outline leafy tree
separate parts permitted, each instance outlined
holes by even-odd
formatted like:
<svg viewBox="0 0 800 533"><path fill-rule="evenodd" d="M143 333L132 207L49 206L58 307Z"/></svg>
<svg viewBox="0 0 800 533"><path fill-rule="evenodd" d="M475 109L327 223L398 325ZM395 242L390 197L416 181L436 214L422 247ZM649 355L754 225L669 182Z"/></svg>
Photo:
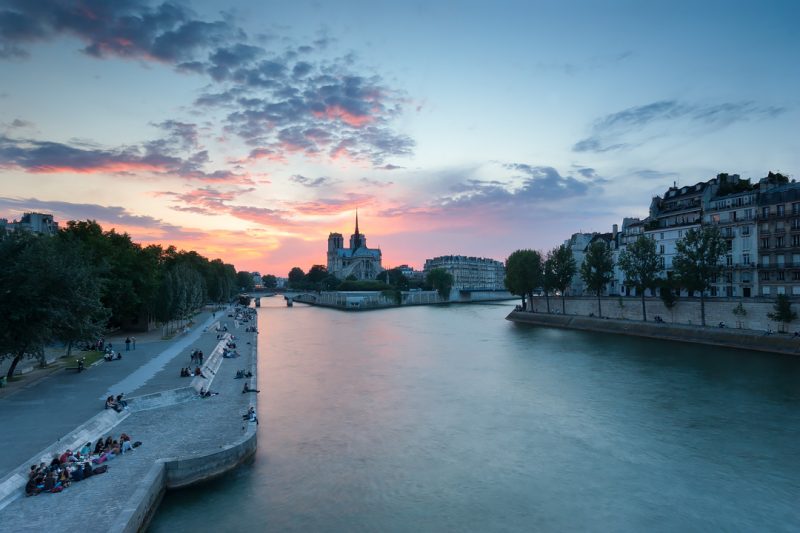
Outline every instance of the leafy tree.
<svg viewBox="0 0 800 533"><path fill-rule="evenodd" d="M660 266L655 241L647 236L640 235L638 239L629 245L619 255L619 265L625 275L625 284L634 286L641 297L643 320L647 321L645 298L645 290L655 288L659 279Z"/></svg>
<svg viewBox="0 0 800 533"><path fill-rule="evenodd" d="M676 254L673 260L673 267L681 285L692 294L696 291L700 291L701 311L701 323L705 327L705 291L710 288L711 279L722 270L721 258L726 254L726 243L717 227L706 227L699 229L690 229L683 238L676 243Z"/></svg>
<svg viewBox="0 0 800 533"><path fill-rule="evenodd" d="M312 266L304 278L314 287L319 287L319 283L329 275L326 266L317 264Z"/></svg>
<svg viewBox="0 0 800 533"><path fill-rule="evenodd" d="M546 302L546 309L548 314L551 312L549 298L550 293L554 286L555 282L554 261L552 257L552 249L547 255L543 263L542 286Z"/></svg>
<svg viewBox="0 0 800 533"><path fill-rule="evenodd" d="M442 299L448 299L453 285L453 275L441 268L436 268L429 271L427 278L428 283L436 290Z"/></svg>
<svg viewBox="0 0 800 533"><path fill-rule="evenodd" d="M566 292L574 276L577 272L577 266L573 255L569 247L563 244L555 248L548 253L548 260L551 264L552 287L561 293L562 301L562 313L566 315L565 303Z"/></svg>
<svg viewBox="0 0 800 533"><path fill-rule="evenodd" d="M273 289L277 287L277 277L271 274L267 274L262 276L262 283L265 289Z"/></svg>
<svg viewBox="0 0 800 533"><path fill-rule="evenodd" d="M340 286L341 282L336 276L332 274L328 274L320 283L321 289L328 291L336 290Z"/></svg>
<svg viewBox="0 0 800 533"><path fill-rule="evenodd" d="M527 294L531 309L533 311L533 291L537 288L542 286L543 278L543 271L541 254L537 251L528 249L514 251L506 260L505 285L509 292L521 296L523 309L526 309L525 297Z"/></svg>
<svg viewBox="0 0 800 533"><path fill-rule="evenodd" d="M394 269L385 270L378 274L377 279L390 285L401 291L408 290L410 283L407 277L403 273L400 268L392 268Z"/></svg>
<svg viewBox="0 0 800 533"><path fill-rule="evenodd" d="M774 305L774 311L767 314L769 319L782 323L781 331L786 331L786 326L798 317L797 313L792 310L790 298L784 294L779 294Z"/></svg>
<svg viewBox="0 0 800 533"><path fill-rule="evenodd" d="M661 279L658 284L659 296L661 298L662 302L666 308L671 310L677 303L677 297L676 293L677 289L674 280L670 279Z"/></svg>
<svg viewBox="0 0 800 533"><path fill-rule="evenodd" d="M239 271L236 275L236 282L238 287L245 292L254 290L255 285L252 273L245 271Z"/></svg>
<svg viewBox="0 0 800 533"><path fill-rule="evenodd" d="M60 249L56 239L33 235L23 232L15 232L0 241L0 263L3 267L0 283L0 314L3 318L3 326L0 330L0 358L11 357L12 361L7 372L7 378L12 377L19 362L26 356L42 355L47 344L56 340L74 341L80 333L94 334L93 321L102 321L103 314L98 283L85 277L91 275L93 267L78 250ZM81 314L88 313L88 317Z"/></svg>
<svg viewBox="0 0 800 533"><path fill-rule="evenodd" d="M305 272L301 268L297 267L293 267L288 274L288 281L291 288L298 288L302 283L305 279Z"/></svg>
<svg viewBox="0 0 800 533"><path fill-rule="evenodd" d="M581 277L591 291L595 292L597 296L598 306L598 316L602 318L601 296L604 288L613 278L613 259L610 247L603 240L597 240L588 246L586 255L580 269Z"/></svg>

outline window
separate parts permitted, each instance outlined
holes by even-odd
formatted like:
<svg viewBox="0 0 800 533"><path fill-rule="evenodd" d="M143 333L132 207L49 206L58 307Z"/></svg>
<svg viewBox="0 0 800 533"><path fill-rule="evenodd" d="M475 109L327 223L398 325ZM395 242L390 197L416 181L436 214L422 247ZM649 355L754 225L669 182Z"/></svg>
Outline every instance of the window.
<svg viewBox="0 0 800 533"><path fill-rule="evenodd" d="M737 213L738 212L734 211L732 213L732 220L735 221L737 220Z"/></svg>
<svg viewBox="0 0 800 533"><path fill-rule="evenodd" d="M785 237L781 236L777 236L779 237L776 237L776 248L781 248L785 246Z"/></svg>
<svg viewBox="0 0 800 533"><path fill-rule="evenodd" d="M744 283L750 283L751 281L750 273L742 273L741 278L741 282Z"/></svg>
<svg viewBox="0 0 800 533"><path fill-rule="evenodd" d="M741 228L741 232L742 236L749 236L750 234L750 226L744 226Z"/></svg>
<svg viewBox="0 0 800 533"><path fill-rule="evenodd" d="M770 287L766 286L768 287L762 287L762 294L765 295L770 295Z"/></svg>
<svg viewBox="0 0 800 533"><path fill-rule="evenodd" d="M770 279L769 272L761 272L759 278L762 281L769 281Z"/></svg>
<svg viewBox="0 0 800 533"><path fill-rule="evenodd" d="M732 240L727 240L726 243L726 250L727 252L731 252L732 250Z"/></svg>
<svg viewBox="0 0 800 533"><path fill-rule="evenodd" d="M780 287L776 287L776 293L780 295L785 294L785 287L783 286L778 286Z"/></svg>
<svg viewBox="0 0 800 533"><path fill-rule="evenodd" d="M762 265L765 266L769 266L769 256L762 256Z"/></svg>
<svg viewBox="0 0 800 533"><path fill-rule="evenodd" d="M777 208L777 216L784 216L785 212L785 205L781 204L776 206Z"/></svg>
<svg viewBox="0 0 800 533"><path fill-rule="evenodd" d="M682 238L683 236L683 230L679 230L678 235L679 238Z"/></svg>
<svg viewBox="0 0 800 533"><path fill-rule="evenodd" d="M784 281L785 279L785 272L783 271L778 271L777 274L777 279L780 281Z"/></svg>
<svg viewBox="0 0 800 533"><path fill-rule="evenodd" d="M712 297L716 297L717 295L717 288L716 286L712 286L711 289L711 295Z"/></svg>
<svg viewBox="0 0 800 533"><path fill-rule="evenodd" d="M768 218L769 216L769 210L770 212L769 206L766 206L762 208L762 217L764 218Z"/></svg>
<svg viewBox="0 0 800 533"><path fill-rule="evenodd" d="M730 284L733 282L733 276L731 272L727 272L729 273L725 273L725 283Z"/></svg>
<svg viewBox="0 0 800 533"><path fill-rule="evenodd" d="M762 238L761 241L761 248L769 248L769 238Z"/></svg>
<svg viewBox="0 0 800 533"><path fill-rule="evenodd" d="M745 212L745 217L747 220L751 220L753 217L753 210L751 209L746 209Z"/></svg>
<svg viewBox="0 0 800 533"><path fill-rule="evenodd" d="M726 258L726 266L730 267L733 263L732 257L731 255L727 255Z"/></svg>
<svg viewBox="0 0 800 533"><path fill-rule="evenodd" d="M800 214L800 202L796 202L791 204L791 210L793 215L796 215Z"/></svg>
<svg viewBox="0 0 800 533"><path fill-rule="evenodd" d="M792 235L792 245L793 247L797 247L800 246L800 235Z"/></svg>
<svg viewBox="0 0 800 533"><path fill-rule="evenodd" d="M662 231L660 234L660 240L664 240L664 234Z"/></svg>
<svg viewBox="0 0 800 533"><path fill-rule="evenodd" d="M793 271L792 274L792 280L796 281L800 281L800 271Z"/></svg>
<svg viewBox="0 0 800 533"><path fill-rule="evenodd" d="M749 265L750 263L750 254L745 253L745 254L742 255L742 263L745 265Z"/></svg>

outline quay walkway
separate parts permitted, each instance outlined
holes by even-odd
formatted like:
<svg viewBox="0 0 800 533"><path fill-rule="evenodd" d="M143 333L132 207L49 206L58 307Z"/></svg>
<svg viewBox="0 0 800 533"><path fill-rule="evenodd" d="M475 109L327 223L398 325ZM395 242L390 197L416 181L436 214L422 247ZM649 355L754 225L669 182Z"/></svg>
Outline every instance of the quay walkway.
<svg viewBox="0 0 800 533"><path fill-rule="evenodd" d="M241 393L245 380L256 389L256 334L247 332L223 311L213 318L209 314L191 331L168 341L154 340L150 344L138 342L136 351L124 352L122 361L104 362L82 374L68 376L75 382L64 385L65 376L57 375L38 382L32 391L26 390L0 400L0 417L26 419L25 423L4 426L13 430L2 432L1 439L7 450L22 449L10 458L5 458L0 476L0 531L39 531L54 527L62 531L136 531L148 522L165 489L185 486L222 473L248 457L255 449L255 425L241 419L248 407L256 405L257 393ZM92 417L81 434L94 430L93 440L110 435L117 439L123 431L143 445L108 462L108 472L77 483L60 493L24 497L21 486L12 498L3 499L3 483L10 487L13 476L44 451L69 447L76 433L68 433ZM201 399L192 387L208 386L202 378L180 378L180 368L189 366L189 354L195 348L205 353L204 372L211 381L209 389L220 394ZM221 349L227 339L217 339L217 323L228 326L228 333L235 335L239 358L227 359L221 357ZM103 410L103 400L108 393L124 392L130 401L129 409L119 414ZM255 376L249 380L233 379L238 369L250 369ZM48 437L34 438L40 428ZM54 430L59 432L60 441L52 436ZM83 386L74 386L83 379Z"/></svg>

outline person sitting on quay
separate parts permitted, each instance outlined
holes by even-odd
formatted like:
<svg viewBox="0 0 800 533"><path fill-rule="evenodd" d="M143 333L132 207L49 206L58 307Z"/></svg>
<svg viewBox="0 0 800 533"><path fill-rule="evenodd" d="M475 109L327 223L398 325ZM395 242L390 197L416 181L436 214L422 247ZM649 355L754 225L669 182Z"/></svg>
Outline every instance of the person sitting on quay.
<svg viewBox="0 0 800 533"><path fill-rule="evenodd" d="M123 400L124 394L125 393L121 393L116 397L115 401L119 407L120 406L123 409L127 409L128 405L127 401Z"/></svg>
<svg viewBox="0 0 800 533"><path fill-rule="evenodd" d="M246 381L245 383L242 391L243 395L245 393L252 392L259 393L260 391L256 389L250 388L248 383Z"/></svg>
<svg viewBox="0 0 800 533"><path fill-rule="evenodd" d="M251 406L248 410L248 412L242 416L242 419L247 421L254 422L258 425L258 420L255 412L255 408Z"/></svg>
<svg viewBox="0 0 800 533"><path fill-rule="evenodd" d="M113 396L108 396L105 403L105 409L113 409L117 412L120 412L124 409L116 403Z"/></svg>
<svg viewBox="0 0 800 533"><path fill-rule="evenodd" d="M193 376L196 377L201 377L205 379L209 379L204 375L200 367L198 365L195 369Z"/></svg>
<svg viewBox="0 0 800 533"><path fill-rule="evenodd" d="M212 396L219 395L219 392L212 392L210 389L208 390L201 388L200 393L200 397L203 398L207 398Z"/></svg>

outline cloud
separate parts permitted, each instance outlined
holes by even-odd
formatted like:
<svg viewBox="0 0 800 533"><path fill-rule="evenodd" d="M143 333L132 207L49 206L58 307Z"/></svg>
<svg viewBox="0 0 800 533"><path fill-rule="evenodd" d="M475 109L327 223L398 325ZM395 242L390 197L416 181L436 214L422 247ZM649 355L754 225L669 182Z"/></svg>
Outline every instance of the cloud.
<svg viewBox="0 0 800 533"><path fill-rule="evenodd" d="M233 37L243 37L242 32L225 20L207 22L196 19L188 9L170 2L151 7L140 0L120 0L109 2L102 0L86 0L79 2L59 0L9 0L0 14L0 57L22 58L27 55L26 45L39 41L48 41L64 34L75 36L85 43L83 50L86 54L100 58L112 56L154 60L173 63L192 56L200 50L212 47Z"/></svg>
<svg viewBox="0 0 800 533"><path fill-rule="evenodd" d="M367 185L380 188L384 188L392 186L395 182L384 182L364 177L362 177L359 181Z"/></svg>
<svg viewBox="0 0 800 533"><path fill-rule="evenodd" d="M15 168L31 173L77 173L81 174L118 173L136 174L141 172L173 175L186 178L210 181L229 181L250 182L249 178L226 170L208 172L203 169L209 160L207 151L198 151L184 157L177 154L176 150L186 147L186 143L190 141L184 124L177 125L169 125L171 132L167 137L140 145L111 148L101 148L75 142L69 144L16 138L0 135L0 168Z"/></svg>
<svg viewBox="0 0 800 533"><path fill-rule="evenodd" d="M639 145L651 138L669 135L671 127L693 127L702 131L713 131L724 128L737 122L775 118L788 110L784 107L760 105L752 101L728 102L713 104L694 104L671 100L663 100L640 106L631 107L602 117L593 123L590 136L579 141L571 148L576 152L593 152L598 153L626 149Z"/></svg>
<svg viewBox="0 0 800 533"><path fill-rule="evenodd" d="M0 57L22 58L31 44L66 36L76 37L84 43L83 52L98 59L119 58L159 62L171 65L179 72L208 76L210 83L205 93L195 99L194 104L206 114L211 107L225 110L224 131L245 141L254 154L271 156L274 161L284 161L289 154L368 162L377 167L387 158L412 154L414 140L392 128L392 122L401 113L408 100L403 92L392 88L378 75L362 75L354 55L332 57L329 52L316 58L312 55L331 45L332 40L324 35L309 45L273 45L270 49L255 43L228 17L213 21L202 20L189 9L171 2L152 4L143 0L84 0L77 2L62 0L7 0L0 10ZM175 120L168 120L159 125L164 129L171 129L172 140L182 139L184 148L196 145L196 130L180 129L191 125ZM199 170L194 170L196 177L203 178ZM216 175L205 179L224 179Z"/></svg>
<svg viewBox="0 0 800 533"><path fill-rule="evenodd" d="M332 185L335 181L328 177L320 177L312 179L298 174L299 175L294 175L289 178L290 181L300 184L306 187L312 188L316 188L328 186Z"/></svg>
<svg viewBox="0 0 800 533"><path fill-rule="evenodd" d="M637 177L647 180L662 180L675 178L679 175L674 172L667 172L659 171L651 169L642 169L631 172L631 174Z"/></svg>
<svg viewBox="0 0 800 533"><path fill-rule="evenodd" d="M405 169L406 167L396 165L387 163L387 164L381 166L375 167L378 170L385 170L389 171L394 170Z"/></svg>
<svg viewBox="0 0 800 533"><path fill-rule="evenodd" d="M333 215L354 210L356 208L363 207L368 205L375 201L375 197L369 194L357 193L347 193L341 197L335 198L326 198L303 202L293 202L289 204L297 214L308 215Z"/></svg>
<svg viewBox="0 0 800 533"><path fill-rule="evenodd" d="M30 211L40 211L52 213L62 220L97 220L107 224L157 230L161 232L184 237L196 236L196 233L147 215L137 215L120 206L104 206L96 204L40 200L36 198L22 198L0 197L0 210L9 211L20 213Z"/></svg>

